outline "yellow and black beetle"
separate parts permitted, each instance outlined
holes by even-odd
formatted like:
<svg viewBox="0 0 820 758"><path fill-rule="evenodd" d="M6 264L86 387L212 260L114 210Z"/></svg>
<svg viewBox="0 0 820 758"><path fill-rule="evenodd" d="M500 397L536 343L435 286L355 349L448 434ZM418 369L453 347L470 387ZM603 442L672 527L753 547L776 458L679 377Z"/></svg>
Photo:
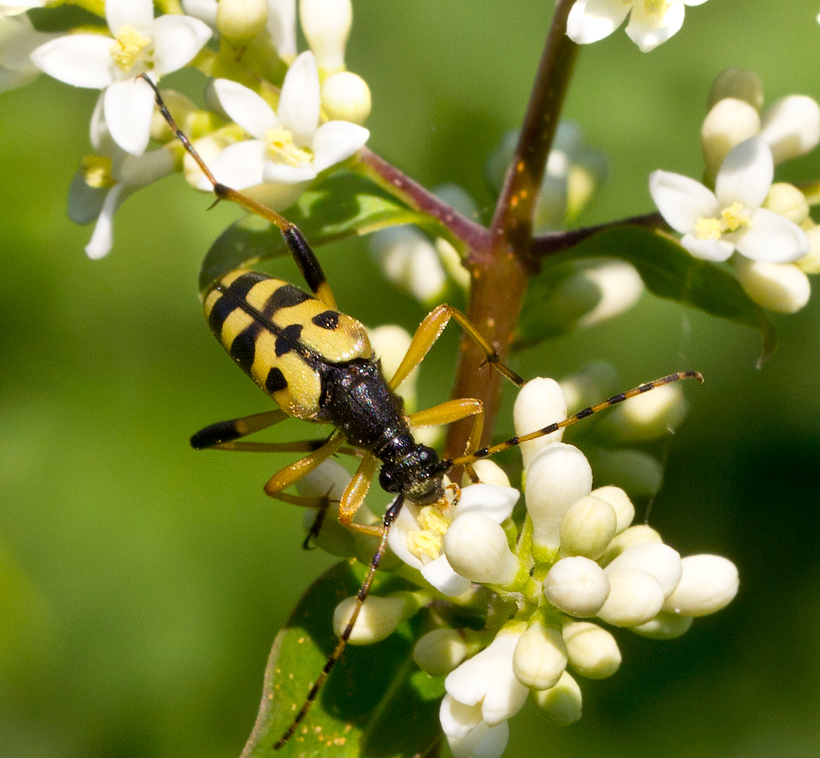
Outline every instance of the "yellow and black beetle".
<svg viewBox="0 0 820 758"><path fill-rule="evenodd" d="M362 323L340 312L318 260L299 229L275 211L218 182L169 113L154 82L143 76L154 90L158 107L176 136L212 184L217 199L234 202L278 226L312 294L308 294L288 282L246 269L230 272L208 286L203 294L205 315L214 334L238 365L279 404L279 409L215 424L198 431L190 441L195 448L258 451L303 451L309 454L275 474L264 487L269 495L296 504L321 507L327 502L282 492L346 445L351 446L363 457L339 504L339 520L351 529L380 536L379 543L345 629L291 725L274 746L278 750L293 736L347 643L384 554L389 530L405 499L423 505L435 503L444 496L444 476L455 467L466 467L488 456L571 425L592 414L657 387L686 378L703 379L697 371L678 372L629 390L534 432L477 450L484 418L481 401L469 398L455 399L407 416L396 390L424 357L453 317L484 352L486 362L519 387L525 382L502 362L489 341L460 311L442 303L423 319L400 366L390 380L385 380ZM331 425L335 429L325 441L289 444L246 442L242 438L291 417ZM473 422L464 456L441 459L435 450L415 441L412 428L450 423L469 417ZM353 517L363 501L380 463L379 483L383 489L398 496L385 513L380 527L353 523Z"/></svg>

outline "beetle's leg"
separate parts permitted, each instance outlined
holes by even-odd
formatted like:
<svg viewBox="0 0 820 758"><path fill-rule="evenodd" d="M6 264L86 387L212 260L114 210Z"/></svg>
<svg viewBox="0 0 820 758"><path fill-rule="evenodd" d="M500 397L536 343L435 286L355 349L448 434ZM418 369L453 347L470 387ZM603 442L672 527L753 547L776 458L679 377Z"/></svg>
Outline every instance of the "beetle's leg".
<svg viewBox="0 0 820 758"><path fill-rule="evenodd" d="M403 496L399 495L393 504L389 506L383 518L382 525L379 529L380 533L379 545L370 563L368 572L356 595L356 602L348 622L335 647L328 658L322 671L311 688L301 708L283 735L274 745L274 750L278 750L290 740L299 725L304 719L318 695L328 676L341 656L348 642L362 607L368 595L377 570L387 548L387 540L391 526L403 504Z"/></svg>
<svg viewBox="0 0 820 758"><path fill-rule="evenodd" d="M212 186L218 200L226 200L236 203L249 212L258 215L278 227L286 242L312 293L320 300L333 309L337 308L335 299L318 260L298 227L273 210L254 200L241 192L221 184L215 177L182 130L178 126L163 100L156 84L146 75L141 76L154 90L155 100L158 108L176 137L195 161Z"/></svg>
<svg viewBox="0 0 820 758"><path fill-rule="evenodd" d="M480 400L472 398L462 398L448 401L437 406L411 414L409 420L411 428L449 424L472 416L472 426L465 449L465 455L472 453L478 446L482 436L484 417L483 404ZM468 475L474 483L480 481L471 465L464 465Z"/></svg>
<svg viewBox="0 0 820 758"><path fill-rule="evenodd" d="M339 508L339 521L345 526L355 531L370 535L381 535L383 526L373 526L353 523L353 518L364 500L376 471L378 460L373 454L366 454L360 463L353 477L342 495Z"/></svg>
<svg viewBox="0 0 820 758"><path fill-rule="evenodd" d="M501 374L519 387L524 384L524 380L516 373L500 361L500 357L491 344L475 325L460 311L446 304L441 304L428 314L418 327L405 357L389 383L390 388L395 390L407 377L414 368L421 363L430 349L439 337L451 318L455 319L467 334L485 354L486 363L490 364Z"/></svg>
<svg viewBox="0 0 820 758"><path fill-rule="evenodd" d="M694 379L703 383L703 378L699 371L687 371L671 374L644 384L586 408L559 422L551 424L539 430L523 435L512 437L500 443L477 450L470 454L443 461L447 468L462 466L468 466L477 461L516 446L524 442L540 438L563 428L570 426L591 415L661 386L686 379Z"/></svg>
<svg viewBox="0 0 820 758"><path fill-rule="evenodd" d="M221 449L240 449L232 444L234 441L279 423L290 417L283 411L278 409L239 418L215 423L204 428L194 434L190 441L193 448L198 449L216 448Z"/></svg>
<svg viewBox="0 0 820 758"><path fill-rule="evenodd" d="M265 485L265 492L271 496L275 496L301 479L340 449L345 440L344 436L335 431L322 447L274 474Z"/></svg>

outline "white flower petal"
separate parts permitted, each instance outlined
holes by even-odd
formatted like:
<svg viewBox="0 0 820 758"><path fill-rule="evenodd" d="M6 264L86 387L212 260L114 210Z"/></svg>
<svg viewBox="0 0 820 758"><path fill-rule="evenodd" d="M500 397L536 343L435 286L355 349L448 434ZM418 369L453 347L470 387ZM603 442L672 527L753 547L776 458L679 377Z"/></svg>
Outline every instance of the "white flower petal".
<svg viewBox="0 0 820 758"><path fill-rule="evenodd" d="M63 82L79 87L95 89L103 89L114 81L113 63L110 52L113 42L111 38L98 35L78 34L58 38L44 44L32 52L31 58L35 65L47 74Z"/></svg>
<svg viewBox="0 0 820 758"><path fill-rule="evenodd" d="M575 42L579 44L586 44L595 42L608 36L617 29L624 20L632 7L632 3L619 0L578 0L573 6L568 17L567 26L567 35Z"/></svg>
<svg viewBox="0 0 820 758"><path fill-rule="evenodd" d="M685 9L681 2L671 2L664 11L649 11L645 2L635 2L632 7L632 12L626 30L627 35L636 43L642 52L649 52L678 32L683 24Z"/></svg>
<svg viewBox="0 0 820 758"><path fill-rule="evenodd" d="M352 123L344 121L331 121L320 126L313 137L314 165L316 171L320 172L331 166L341 162L353 155L367 142L370 133L367 129Z"/></svg>
<svg viewBox="0 0 820 758"><path fill-rule="evenodd" d="M774 166L771 150L765 142L757 136L744 141L732 149L726 157L717 175L715 186L715 193L722 208L727 207L737 200L750 209L760 208L768 193L773 180Z"/></svg>
<svg viewBox="0 0 820 758"><path fill-rule="evenodd" d="M278 122L276 114L267 102L260 96L250 89L234 81L227 79L218 79L213 82L213 88L221 106L230 118L256 139L260 140L264 139L266 131L277 126Z"/></svg>
<svg viewBox="0 0 820 758"><path fill-rule="evenodd" d="M749 226L743 234L739 235L736 243L738 252L753 260L780 263L793 262L809 253L809 241L804 231L798 226L784 217L765 208L759 208L751 216Z"/></svg>
<svg viewBox="0 0 820 758"><path fill-rule="evenodd" d="M724 239L698 239L694 235L688 234L681 239L681 244L690 254L699 259L717 262L728 260L735 248L734 244Z"/></svg>
<svg viewBox="0 0 820 758"><path fill-rule="evenodd" d="M128 193L124 185L120 184L111 188L106 195L99 217L90 241L85 248L87 255L93 260L99 259L106 256L111 250L113 243L113 216L117 209L127 197Z"/></svg>
<svg viewBox="0 0 820 758"><path fill-rule="evenodd" d="M478 484L465 487L461 490L461 495L456 510L456 519L467 513L480 512L487 516L499 524L510 517L514 506L521 494L517 489L489 484Z"/></svg>
<svg viewBox="0 0 820 758"><path fill-rule="evenodd" d="M484 721L480 721L464 738L448 737L448 744L454 758L501 758L506 748L509 737L509 725L506 720L495 726L490 726Z"/></svg>
<svg viewBox="0 0 820 758"><path fill-rule="evenodd" d="M268 161L265 166L263 176L265 182L289 184L309 181L316 177L317 172L312 164L303 164L300 166L292 166L282 163L275 163Z"/></svg>
<svg viewBox="0 0 820 758"><path fill-rule="evenodd" d="M217 0L182 0L182 5L183 9L187 15L194 17L206 23L210 27L215 30L216 28Z"/></svg>
<svg viewBox="0 0 820 758"><path fill-rule="evenodd" d="M794 95L783 98L772 105L763 116L760 136L771 148L775 164L806 154L820 142L820 107L816 101L806 96Z"/></svg>
<svg viewBox="0 0 820 758"><path fill-rule="evenodd" d="M112 138L124 150L134 155L143 153L150 139L150 128L154 105L154 93L150 86L142 79L128 79L111 84L105 91L103 105L105 121Z"/></svg>
<svg viewBox="0 0 820 758"><path fill-rule="evenodd" d="M420 571L423 577L442 594L448 597L457 597L469 589L470 581L456 573L444 554L434 560L421 567Z"/></svg>
<svg viewBox="0 0 820 758"><path fill-rule="evenodd" d="M294 59L297 53L296 30L296 0L268 0L269 12L267 27L276 48L277 54L288 63Z"/></svg>
<svg viewBox="0 0 820 758"><path fill-rule="evenodd" d="M206 23L197 19L185 16L173 15L166 15L156 19L153 26L154 52L153 59L155 72L159 76L178 70L192 60L210 38L212 34L211 30Z"/></svg>
<svg viewBox="0 0 820 758"><path fill-rule="evenodd" d="M400 510L388 534L388 544L390 548L403 562L416 569L421 569L423 565L421 560L407 548L407 537L409 532L420 530L416 517L419 507L407 503Z"/></svg>
<svg viewBox="0 0 820 758"><path fill-rule="evenodd" d="M121 27L129 25L144 33L149 30L154 22L153 5L152 0L105 0L106 19L112 34L116 35Z"/></svg>
<svg viewBox="0 0 820 758"><path fill-rule="evenodd" d="M449 737L462 739L481 722L481 708L477 705L468 705L460 702L448 694L445 694L440 707L440 720L443 732Z"/></svg>
<svg viewBox="0 0 820 758"><path fill-rule="evenodd" d="M278 116L281 125L293 133L295 143L300 146L310 146L319 123L320 109L320 89L316 62L312 53L308 51L298 56L287 72L283 84L278 109Z"/></svg>
<svg viewBox="0 0 820 758"><path fill-rule="evenodd" d="M649 180L649 189L653 200L667 223L678 232L686 234L694 231L697 219L716 217L721 209L715 194L694 179L678 174L659 170L651 173Z"/></svg>
<svg viewBox="0 0 820 758"><path fill-rule="evenodd" d="M248 140L228 146L210 165L211 171L219 182L238 190L254 186L263 183L263 174L266 158L266 146L261 140ZM204 189L210 190L212 185L206 180Z"/></svg>

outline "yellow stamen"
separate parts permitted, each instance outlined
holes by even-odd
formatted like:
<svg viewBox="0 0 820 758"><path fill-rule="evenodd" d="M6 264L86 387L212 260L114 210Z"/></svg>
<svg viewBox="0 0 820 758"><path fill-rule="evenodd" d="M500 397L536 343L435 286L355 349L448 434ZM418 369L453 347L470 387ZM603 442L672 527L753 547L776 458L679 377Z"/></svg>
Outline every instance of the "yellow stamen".
<svg viewBox="0 0 820 758"><path fill-rule="evenodd" d="M110 49L113 62L123 71L128 73L143 56L143 51L152 44L152 40L141 35L136 28L131 25L126 25L119 28L115 36L115 40Z"/></svg>
<svg viewBox="0 0 820 758"><path fill-rule="evenodd" d="M644 4L647 14L650 15L664 16L668 8L669 4L668 0L644 0Z"/></svg>
<svg viewBox="0 0 820 758"><path fill-rule="evenodd" d="M744 205L737 200L728 207L722 210L721 215L725 228L724 231L732 232L736 231L742 226L748 226L749 222L749 214Z"/></svg>
<svg viewBox="0 0 820 758"><path fill-rule="evenodd" d="M708 239L719 239L721 235L722 231L721 223L719 219L715 218L702 217L696 221L695 226L696 237L703 240Z"/></svg>
<svg viewBox="0 0 820 758"><path fill-rule="evenodd" d="M291 166L297 167L313 162L313 152L307 148L301 148L295 144L293 132L280 127L276 127L266 131L265 136L269 156L273 159Z"/></svg>
<svg viewBox="0 0 820 758"><path fill-rule="evenodd" d="M80 169L85 182L89 187L96 188L108 188L112 186L116 183L111 173L112 169L112 162L111 158L105 156L89 155L82 158Z"/></svg>
<svg viewBox="0 0 820 758"><path fill-rule="evenodd" d="M411 553L420 559L424 556L434 559L438 558L441 554L443 539L449 526L449 521L435 505L423 507L420 511L417 520L421 529L417 531L410 531L407 537L407 546Z"/></svg>

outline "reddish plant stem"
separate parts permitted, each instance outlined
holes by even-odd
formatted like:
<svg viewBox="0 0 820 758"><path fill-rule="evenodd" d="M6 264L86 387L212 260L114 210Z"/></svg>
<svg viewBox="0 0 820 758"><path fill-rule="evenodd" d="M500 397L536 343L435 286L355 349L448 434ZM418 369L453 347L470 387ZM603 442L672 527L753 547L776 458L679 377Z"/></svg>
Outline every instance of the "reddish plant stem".
<svg viewBox="0 0 820 758"><path fill-rule="evenodd" d="M503 362L509 356L528 278L537 266L530 255L533 211L577 54L577 46L565 36L566 22L573 0L561 0L556 8L534 83L515 155L508 171L490 231L492 244L486 249L472 249L465 265L470 269L472 285L467 315L493 344ZM501 402L501 378L497 373L481 366L485 356L466 335L462 342L453 397L475 397L484 403L485 419L483 445L489 437ZM446 448L446 455L459 455L465 450L470 429L469 422L450 425Z"/></svg>

